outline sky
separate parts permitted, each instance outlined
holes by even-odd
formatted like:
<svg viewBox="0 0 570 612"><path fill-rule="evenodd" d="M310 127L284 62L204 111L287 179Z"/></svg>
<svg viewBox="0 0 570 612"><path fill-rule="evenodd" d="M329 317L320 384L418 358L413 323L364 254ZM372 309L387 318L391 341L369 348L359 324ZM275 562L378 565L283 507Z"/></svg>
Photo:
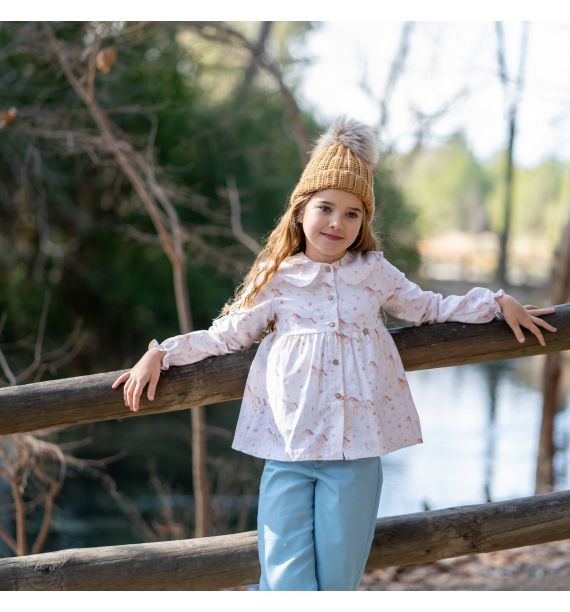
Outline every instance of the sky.
<svg viewBox="0 0 570 612"><path fill-rule="evenodd" d="M507 141L507 102L516 90L512 84L507 94L498 76L497 41L494 22L423 22L415 23L404 73L395 90L389 108L389 128L385 136L400 152L412 147L416 120L413 108L430 115L451 102L449 110L433 127L434 138L427 143L435 144L458 129L464 129L469 144L476 156L483 160L504 147ZM380 115L380 104L391 64L397 49L403 23L325 21L307 40L308 45L298 52L312 58L311 67L303 69L300 102L303 108L312 109L319 120L325 122L344 112L364 122L376 123ZM515 145L515 162L523 166L532 166L549 156L570 160L570 20L565 22L529 22L526 69L523 74L524 84L518 115L518 130ZM507 68L513 84L519 72L522 22L504 22ZM367 94L359 84L364 73L372 94Z"/></svg>

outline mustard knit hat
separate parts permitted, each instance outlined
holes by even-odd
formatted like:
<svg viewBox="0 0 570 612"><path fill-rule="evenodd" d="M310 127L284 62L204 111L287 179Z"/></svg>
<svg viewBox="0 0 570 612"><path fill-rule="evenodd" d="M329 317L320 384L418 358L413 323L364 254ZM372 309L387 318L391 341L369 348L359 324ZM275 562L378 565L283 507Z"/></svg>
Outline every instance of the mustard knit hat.
<svg viewBox="0 0 570 612"><path fill-rule="evenodd" d="M342 115L336 119L327 131L319 137L311 153L311 157L290 197L291 202L303 195L328 189L339 189L353 194L361 199L370 218L374 217L375 204L373 188L373 172L378 160L378 147L373 130L368 126Z"/></svg>

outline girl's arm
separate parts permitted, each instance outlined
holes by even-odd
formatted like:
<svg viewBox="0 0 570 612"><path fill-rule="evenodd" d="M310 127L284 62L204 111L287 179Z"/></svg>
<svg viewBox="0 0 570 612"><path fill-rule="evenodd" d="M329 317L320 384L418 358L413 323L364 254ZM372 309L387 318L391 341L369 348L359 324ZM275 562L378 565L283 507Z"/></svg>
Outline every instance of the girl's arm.
<svg viewBox="0 0 570 612"><path fill-rule="evenodd" d="M220 355L248 348L259 335L268 325L273 316L271 294L266 284L250 306L217 318L213 322L208 330L199 330L169 338L160 345L156 340L152 340L147 351L132 369L120 375L112 385L113 390L125 381L123 392L125 405L132 411L138 411L141 395L148 382L148 399L152 400L162 370L169 369L169 365L183 365L193 363L214 355Z"/></svg>
<svg viewBox="0 0 570 612"><path fill-rule="evenodd" d="M502 314L520 342L524 341L524 336L520 328L521 325L531 330L543 346L544 339L537 325L544 327L553 333L556 329L536 316L555 313L555 308L539 308L535 306L522 306L517 300L500 289L496 292L482 287L474 287L463 296L451 295L444 298L442 294L423 290L415 283L406 278L405 274L395 267L382 256L381 260L384 295L383 309L400 319L412 322L416 326L426 323L437 323L449 321L455 321L467 323L487 323Z"/></svg>
<svg viewBox="0 0 570 612"><path fill-rule="evenodd" d="M199 330L171 337L160 343L153 339L149 345L149 350L156 350L162 353L161 370L167 370L171 365L178 366L198 362L210 356L226 354L249 348L261 332L265 330L273 317L272 298L268 285L265 285L256 297L251 305L235 312L231 312L214 320L208 330Z"/></svg>

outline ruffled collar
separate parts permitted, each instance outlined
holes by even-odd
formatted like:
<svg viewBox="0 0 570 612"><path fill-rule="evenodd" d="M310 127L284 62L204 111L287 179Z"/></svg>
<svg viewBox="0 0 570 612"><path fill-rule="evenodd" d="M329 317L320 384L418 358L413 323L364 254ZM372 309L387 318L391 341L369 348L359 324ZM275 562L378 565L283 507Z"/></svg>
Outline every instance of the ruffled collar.
<svg viewBox="0 0 570 612"><path fill-rule="evenodd" d="M374 257L369 253L364 254L359 251L352 251L348 250L341 258L332 262L316 262L312 260L303 252L287 257L281 264L277 272L277 276L296 286L306 286L313 282L320 272L326 272L325 268L328 266L336 271L336 275L347 283L353 285L359 284L371 273L375 263Z"/></svg>

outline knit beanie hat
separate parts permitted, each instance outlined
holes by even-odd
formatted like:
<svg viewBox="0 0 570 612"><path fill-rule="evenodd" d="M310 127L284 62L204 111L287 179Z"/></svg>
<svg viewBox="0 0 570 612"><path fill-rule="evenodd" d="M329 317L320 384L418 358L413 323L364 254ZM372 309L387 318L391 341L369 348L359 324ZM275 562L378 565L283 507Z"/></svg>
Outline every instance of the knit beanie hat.
<svg viewBox="0 0 570 612"><path fill-rule="evenodd" d="M304 170L299 181L291 195L291 201L303 195L328 189L339 189L353 194L360 198L364 205L370 218L374 216L375 204L373 188L373 172L378 160L378 148L372 128L343 115L338 117L326 132L319 137L311 153L311 157Z"/></svg>

